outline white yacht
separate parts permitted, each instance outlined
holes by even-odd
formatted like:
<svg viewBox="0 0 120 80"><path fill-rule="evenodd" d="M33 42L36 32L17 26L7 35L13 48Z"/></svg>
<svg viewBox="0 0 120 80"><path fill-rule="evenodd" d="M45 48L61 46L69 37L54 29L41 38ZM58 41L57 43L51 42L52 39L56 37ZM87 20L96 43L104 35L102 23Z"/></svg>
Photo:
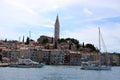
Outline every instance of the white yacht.
<svg viewBox="0 0 120 80"><path fill-rule="evenodd" d="M45 65L43 63L39 63L31 60L32 59L18 59L18 62L13 64L9 64L9 67L13 67L22 68L41 68Z"/></svg>

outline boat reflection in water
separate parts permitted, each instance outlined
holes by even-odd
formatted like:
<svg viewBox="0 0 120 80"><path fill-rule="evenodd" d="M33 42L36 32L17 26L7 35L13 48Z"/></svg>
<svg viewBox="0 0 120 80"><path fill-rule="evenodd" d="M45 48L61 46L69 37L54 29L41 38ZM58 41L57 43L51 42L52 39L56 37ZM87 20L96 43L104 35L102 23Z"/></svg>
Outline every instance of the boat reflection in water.
<svg viewBox="0 0 120 80"><path fill-rule="evenodd" d="M31 60L32 59L18 59L18 62L13 64L10 64L9 67L13 67L22 68L41 68L45 65L43 63L39 63Z"/></svg>

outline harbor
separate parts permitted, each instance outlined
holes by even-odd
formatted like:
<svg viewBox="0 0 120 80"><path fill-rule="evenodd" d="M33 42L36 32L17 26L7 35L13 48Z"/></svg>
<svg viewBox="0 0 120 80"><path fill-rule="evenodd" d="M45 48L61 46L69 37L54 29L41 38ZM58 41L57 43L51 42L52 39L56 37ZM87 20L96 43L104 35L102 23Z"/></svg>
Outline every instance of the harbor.
<svg viewBox="0 0 120 80"><path fill-rule="evenodd" d="M120 0L0 0L0 80L120 80L120 22Z"/></svg>

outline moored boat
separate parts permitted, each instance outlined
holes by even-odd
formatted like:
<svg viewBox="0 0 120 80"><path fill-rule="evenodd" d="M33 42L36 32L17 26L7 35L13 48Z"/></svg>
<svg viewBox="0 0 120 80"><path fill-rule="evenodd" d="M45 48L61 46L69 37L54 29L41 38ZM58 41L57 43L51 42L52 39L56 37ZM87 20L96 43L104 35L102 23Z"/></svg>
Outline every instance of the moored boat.
<svg viewBox="0 0 120 80"><path fill-rule="evenodd" d="M0 67L8 67L10 65L7 63L0 63Z"/></svg>
<svg viewBox="0 0 120 80"><path fill-rule="evenodd" d="M91 62L82 62L81 67L81 69L86 70L111 70L111 66L101 65L95 64Z"/></svg>
<svg viewBox="0 0 120 80"><path fill-rule="evenodd" d="M9 67L24 68L41 68L45 65L43 63L39 63L31 60L32 59L19 59L17 63L11 64L9 64Z"/></svg>

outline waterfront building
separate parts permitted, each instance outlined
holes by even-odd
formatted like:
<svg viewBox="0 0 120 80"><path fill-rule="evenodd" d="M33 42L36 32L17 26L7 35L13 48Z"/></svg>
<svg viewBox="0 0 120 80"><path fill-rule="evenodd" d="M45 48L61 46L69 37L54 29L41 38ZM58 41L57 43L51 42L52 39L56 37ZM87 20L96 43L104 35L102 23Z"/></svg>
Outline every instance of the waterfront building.
<svg viewBox="0 0 120 80"><path fill-rule="evenodd" d="M70 51L70 65L81 65L81 60L82 54L80 52Z"/></svg>
<svg viewBox="0 0 120 80"><path fill-rule="evenodd" d="M49 64L50 63L49 56L49 50L47 49L39 49L38 51L37 49L38 62L44 62L45 64Z"/></svg>
<svg viewBox="0 0 120 80"><path fill-rule="evenodd" d="M30 59L36 62L38 62L37 49L30 49Z"/></svg>
<svg viewBox="0 0 120 80"><path fill-rule="evenodd" d="M64 54L64 65L69 65L70 63L70 55L69 50L63 50L65 49L62 50Z"/></svg>
<svg viewBox="0 0 120 80"><path fill-rule="evenodd" d="M57 65L65 63L64 62L64 55L61 50L55 49L50 50L46 49L41 49L43 50L39 50L37 54L38 54L38 58L39 62L43 62L50 65L50 64Z"/></svg>
<svg viewBox="0 0 120 80"><path fill-rule="evenodd" d="M60 65L64 63L64 53L61 52L63 51L56 49L55 50L51 50L50 58L50 62L51 64Z"/></svg>
<svg viewBox="0 0 120 80"><path fill-rule="evenodd" d="M110 57L111 61L111 65L116 66L120 65L120 53L114 53L112 54L111 55L111 59Z"/></svg>
<svg viewBox="0 0 120 80"><path fill-rule="evenodd" d="M34 61L41 62L45 62L46 64L57 65L61 64L70 65L80 65L81 61L84 60L91 61L95 61L99 60L100 56L100 54L96 52L91 52L89 49L85 48L81 48L80 51L77 52L74 44L70 52L68 43L64 43L64 42L60 44L59 45L60 49L53 49L54 44L47 44L49 45L48 49L46 48L45 50L44 47L42 45L37 42L34 42L29 45L24 44L14 41L10 41L8 42L0 42L0 53L4 59L7 58L11 61L14 62L16 62L18 58L30 58ZM106 55L105 52L103 55L102 53L101 60L102 64L105 64L106 61L105 56L107 56L107 60L108 64L115 66L119 66L120 64L120 53L110 53ZM51 40L50 38L49 40Z"/></svg>
<svg viewBox="0 0 120 80"><path fill-rule="evenodd" d="M2 48L2 52L1 52L3 57L6 57L10 59L11 57L11 49L4 48L3 50Z"/></svg>
<svg viewBox="0 0 120 80"><path fill-rule="evenodd" d="M84 61L98 61L100 59L100 55L96 52L88 52L86 51L82 52L81 50L82 58L80 58Z"/></svg>

